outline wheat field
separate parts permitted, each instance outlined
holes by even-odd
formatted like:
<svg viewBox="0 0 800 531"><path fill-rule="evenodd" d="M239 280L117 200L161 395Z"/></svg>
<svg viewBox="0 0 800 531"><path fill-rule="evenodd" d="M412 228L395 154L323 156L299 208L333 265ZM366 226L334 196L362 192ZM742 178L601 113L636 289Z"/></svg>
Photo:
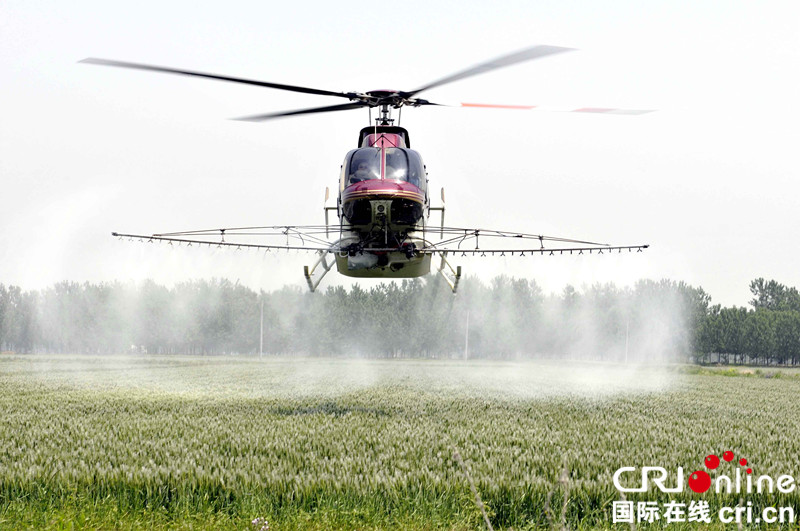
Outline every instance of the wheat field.
<svg viewBox="0 0 800 531"><path fill-rule="evenodd" d="M672 470L681 465L688 473L702 467L704 455L730 449L745 457L758 473L800 475L800 408L797 401L800 379L792 372L686 370L680 367L632 367L592 363L371 360L308 358L17 356L0 355L0 528L347 529L478 529L486 525L468 481L472 480L494 529L628 528L611 522L611 502L621 499L610 478L618 467L655 464ZM780 504L800 508L800 498L796 492L747 498L759 505ZM714 494L710 504L738 503ZM663 499L651 493L629 499Z"/></svg>

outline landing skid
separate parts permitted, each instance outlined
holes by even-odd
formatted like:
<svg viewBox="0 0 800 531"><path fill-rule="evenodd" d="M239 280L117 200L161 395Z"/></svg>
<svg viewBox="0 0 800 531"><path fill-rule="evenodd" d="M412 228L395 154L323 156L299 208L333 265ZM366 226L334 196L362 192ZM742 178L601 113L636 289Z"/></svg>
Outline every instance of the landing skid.
<svg viewBox="0 0 800 531"><path fill-rule="evenodd" d="M335 258L328 260L329 251L318 251L318 259L311 268L304 266L304 274L309 288L311 292L315 292L322 280L326 275L336 264ZM441 261L437 271L444 279L455 295L462 275L461 266L453 268L446 258L447 252L438 252L437 254L441 257Z"/></svg>
<svg viewBox="0 0 800 531"><path fill-rule="evenodd" d="M458 266L454 269L446 258L447 252L441 252L437 253L441 256L441 263L438 269L438 273L444 278L454 294L456 293L461 276L461 266Z"/></svg>
<svg viewBox="0 0 800 531"><path fill-rule="evenodd" d="M329 251L318 251L319 258L309 271L309 266L304 266L304 275L311 292L315 292L322 280L335 264L335 259L332 259L329 264L328 259Z"/></svg>

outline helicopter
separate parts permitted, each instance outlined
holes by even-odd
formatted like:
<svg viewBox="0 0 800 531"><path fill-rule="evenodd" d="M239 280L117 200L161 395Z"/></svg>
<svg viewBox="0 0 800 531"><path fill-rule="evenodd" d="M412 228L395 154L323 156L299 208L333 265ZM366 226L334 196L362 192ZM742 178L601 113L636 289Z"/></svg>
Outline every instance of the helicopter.
<svg viewBox="0 0 800 531"><path fill-rule="evenodd" d="M538 59L573 50L559 46L537 45L472 66L409 91L393 90L375 90L364 92L339 92L110 59L86 58L81 63L173 74L258 86L280 90L346 99L348 103L240 117L235 119L258 122L294 116L360 109L369 110L369 125L360 130L355 148L347 153L341 166L335 205L329 207L330 191L326 188L324 206L325 225L294 225L220 228L142 235L114 232L112 236L143 241L247 249L311 251L317 255L315 264L304 267L304 276L311 292L315 292L325 275L335 267L341 275L360 278L414 278L429 274L436 258L436 270L456 294L462 274L461 266L452 267L449 259L453 256L521 256L641 252L650 246L646 244L621 246L575 239L517 232L445 226L445 197L443 187L440 193L441 205L433 206L430 198L428 171L419 152L411 148L409 131L399 125L399 120L403 107L442 106L417 96L423 91L522 62ZM652 111L648 110L585 107L568 110L574 112L638 115ZM530 109L534 106L461 103L462 107ZM440 213L439 224L431 224L432 211ZM338 224L330 223L329 214L336 211ZM391 114L394 110L398 112L398 125ZM378 115L372 118L373 108Z"/></svg>

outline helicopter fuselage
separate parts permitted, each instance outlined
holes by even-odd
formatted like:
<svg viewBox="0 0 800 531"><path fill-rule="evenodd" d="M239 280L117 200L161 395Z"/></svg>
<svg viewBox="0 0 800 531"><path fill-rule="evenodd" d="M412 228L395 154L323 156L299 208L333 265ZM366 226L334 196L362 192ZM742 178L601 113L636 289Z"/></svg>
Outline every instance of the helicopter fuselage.
<svg viewBox="0 0 800 531"><path fill-rule="evenodd" d="M344 275L354 277L384 277L405 278L422 276L430 272L431 255L418 253L415 249L424 247L422 236L429 211L429 200L427 192L427 173L419 153L409 148L408 132L401 127L376 125L362 129L359 138L359 148L349 151L341 167L337 211L340 221L340 247L347 250L336 254L337 270Z"/></svg>

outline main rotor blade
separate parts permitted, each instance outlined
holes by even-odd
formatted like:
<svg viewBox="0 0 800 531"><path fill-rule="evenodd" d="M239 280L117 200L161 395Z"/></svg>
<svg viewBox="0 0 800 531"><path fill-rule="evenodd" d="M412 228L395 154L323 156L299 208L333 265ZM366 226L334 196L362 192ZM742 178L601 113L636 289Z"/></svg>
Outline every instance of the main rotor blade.
<svg viewBox="0 0 800 531"><path fill-rule="evenodd" d="M219 75L188 70L183 70L166 67L97 58L87 58L78 62L82 63L142 70L198 77L223 81L266 87L281 90L318 95L342 97L349 99L355 95L339 92L335 92L324 90L305 87L274 83Z"/></svg>
<svg viewBox="0 0 800 531"><path fill-rule="evenodd" d="M348 110L362 108L370 104L363 102L354 102L345 104L330 106L312 108L258 115L247 116L236 118L234 120L258 122L283 117L298 115Z"/></svg>
<svg viewBox="0 0 800 531"><path fill-rule="evenodd" d="M490 104L484 103L471 103L461 102L460 107L477 108L504 109L521 110L531 110L555 112L589 113L594 114L640 115L655 112L653 109L630 109L616 108L594 107L561 107L561 108L549 106L527 105Z"/></svg>
<svg viewBox="0 0 800 531"><path fill-rule="evenodd" d="M449 83L522 62L536 59L562 52L573 51L573 49L561 47L545 45L538 45L511 54L505 55L481 64L472 67L430 83L410 92L402 92L403 97L412 97L418 93L429 89Z"/></svg>

